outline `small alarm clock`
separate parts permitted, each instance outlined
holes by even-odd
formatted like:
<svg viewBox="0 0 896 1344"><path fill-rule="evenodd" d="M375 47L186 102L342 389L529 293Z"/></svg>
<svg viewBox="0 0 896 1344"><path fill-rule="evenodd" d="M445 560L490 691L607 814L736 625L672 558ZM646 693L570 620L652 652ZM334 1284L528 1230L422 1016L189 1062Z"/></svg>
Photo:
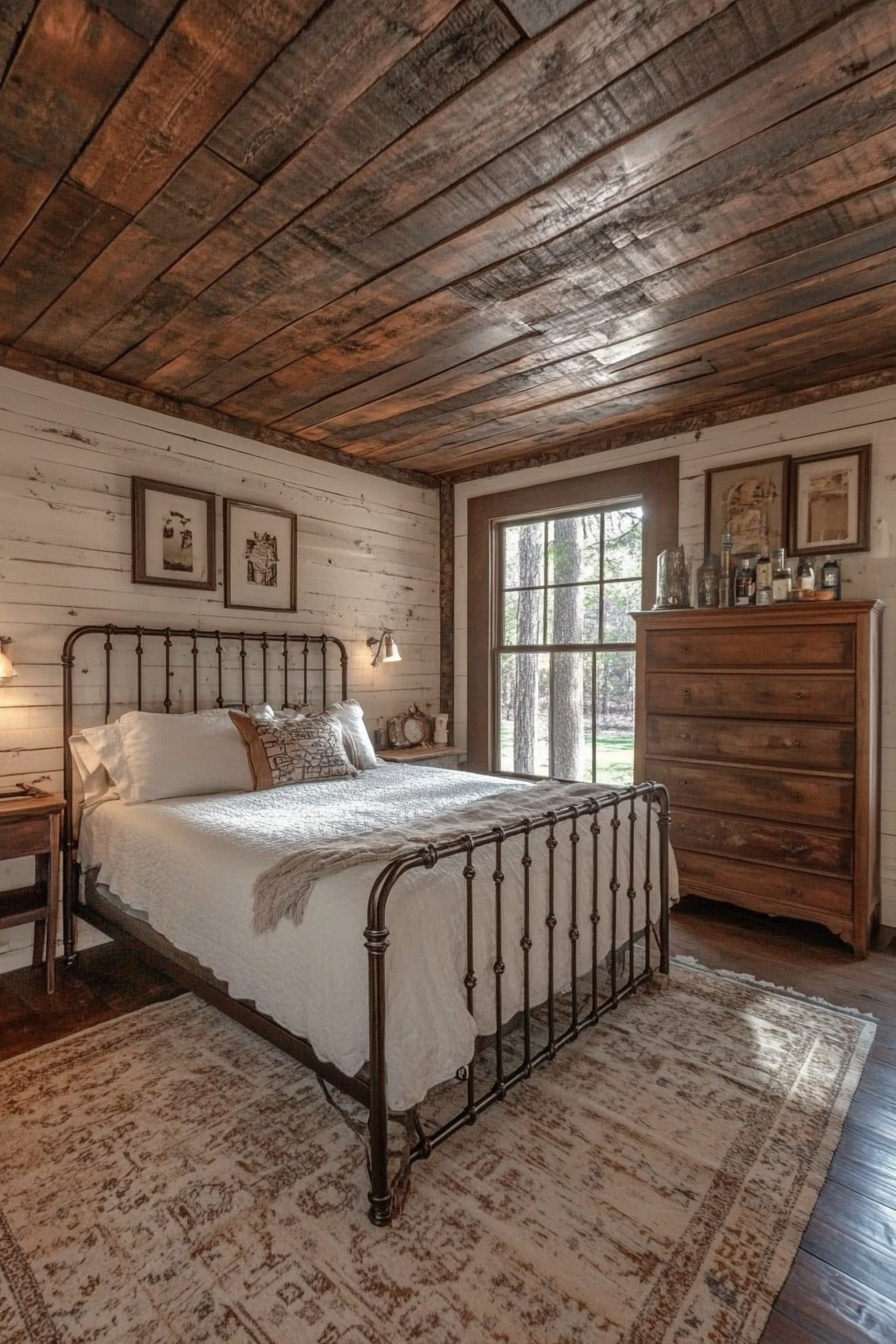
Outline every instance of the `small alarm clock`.
<svg viewBox="0 0 896 1344"><path fill-rule="evenodd" d="M391 747L404 748L418 746L431 741L432 728L428 716L419 709L416 704L411 704L408 710L388 720L389 742Z"/></svg>

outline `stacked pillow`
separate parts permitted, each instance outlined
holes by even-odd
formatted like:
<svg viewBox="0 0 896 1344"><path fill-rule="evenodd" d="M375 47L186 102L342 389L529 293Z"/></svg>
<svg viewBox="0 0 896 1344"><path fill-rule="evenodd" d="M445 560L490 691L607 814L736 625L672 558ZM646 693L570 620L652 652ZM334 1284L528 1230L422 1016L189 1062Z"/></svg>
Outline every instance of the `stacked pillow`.
<svg viewBox="0 0 896 1344"><path fill-rule="evenodd" d="M378 764L363 721L363 711L356 701L339 701L322 714L306 715L294 710L274 710L269 704L253 706L248 714L219 708L182 716L130 711L115 723L84 729L70 740L73 757L83 782L85 805L94 804L114 790L126 804L162 798L254 790L322 779L349 778Z"/></svg>

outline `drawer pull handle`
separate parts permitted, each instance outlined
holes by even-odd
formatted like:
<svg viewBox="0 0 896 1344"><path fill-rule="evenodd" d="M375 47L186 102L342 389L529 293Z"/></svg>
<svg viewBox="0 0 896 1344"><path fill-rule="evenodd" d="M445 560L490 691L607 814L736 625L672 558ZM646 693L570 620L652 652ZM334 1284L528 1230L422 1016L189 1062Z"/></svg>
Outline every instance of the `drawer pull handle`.
<svg viewBox="0 0 896 1344"><path fill-rule="evenodd" d="M689 787L690 780L686 779L678 779L678 785L683 788Z"/></svg>
<svg viewBox="0 0 896 1344"><path fill-rule="evenodd" d="M801 844L797 842L792 842L782 846L782 852L795 856L801 856L809 851L809 846L806 844Z"/></svg>
<svg viewBox="0 0 896 1344"><path fill-rule="evenodd" d="M681 694L683 699L690 699L693 693L691 687L682 688Z"/></svg>
<svg viewBox="0 0 896 1344"><path fill-rule="evenodd" d="M790 895L798 899L803 899L804 893L802 889L793 887L789 891Z"/></svg>
<svg viewBox="0 0 896 1344"><path fill-rule="evenodd" d="M802 739L796 738L784 738L782 741L782 745L786 748L794 748L798 749L802 747L803 743Z"/></svg>
<svg viewBox="0 0 896 1344"><path fill-rule="evenodd" d="M682 654L686 655L690 655L691 651L691 644L682 644L680 647Z"/></svg>
<svg viewBox="0 0 896 1344"><path fill-rule="evenodd" d="M797 690L792 693L792 698L799 701L803 700L807 698L807 693L802 690Z"/></svg>
<svg viewBox="0 0 896 1344"><path fill-rule="evenodd" d="M679 732L678 736L679 740L687 742L691 740L691 734L686 732Z"/></svg>

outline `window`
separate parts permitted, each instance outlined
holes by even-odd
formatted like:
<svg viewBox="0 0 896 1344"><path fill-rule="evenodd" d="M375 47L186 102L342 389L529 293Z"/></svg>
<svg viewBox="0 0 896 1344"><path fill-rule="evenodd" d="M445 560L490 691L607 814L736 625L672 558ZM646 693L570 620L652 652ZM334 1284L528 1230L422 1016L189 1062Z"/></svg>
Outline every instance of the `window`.
<svg viewBox="0 0 896 1344"><path fill-rule="evenodd" d="M544 616L546 596L542 595L542 625L534 645L520 650L518 630L504 645L504 588L529 587L504 578L499 552L504 523L513 526L625 509L629 502L640 503L642 524L641 592L631 606L621 602L616 614L650 606L654 601L657 554L678 542L679 458L669 456L582 474L571 474L512 489L488 490L467 500L466 663L467 678L458 680L456 706L459 740L466 742L467 768L476 771L503 770L501 689L501 653L528 653L542 659L550 680L548 634ZM558 651L562 654L611 654L631 662L630 634L611 636L613 603L603 600L603 627L597 638L587 633L587 649ZM600 676L612 660L596 658L597 708L601 708ZM612 764L606 757L597 763L599 780ZM564 666L562 658L554 656L554 676ZM603 583L603 598L612 598L611 584ZM542 579L533 587L548 590L548 584ZM587 662L581 675L591 677ZM556 722L553 743L556 757ZM583 767L588 764L583 747Z"/></svg>
<svg viewBox="0 0 896 1344"><path fill-rule="evenodd" d="M498 592L495 661L497 767L501 772L623 784L633 780L634 740L634 623L629 613L641 608L643 535L641 502L633 501L552 517L501 522L496 526Z"/></svg>

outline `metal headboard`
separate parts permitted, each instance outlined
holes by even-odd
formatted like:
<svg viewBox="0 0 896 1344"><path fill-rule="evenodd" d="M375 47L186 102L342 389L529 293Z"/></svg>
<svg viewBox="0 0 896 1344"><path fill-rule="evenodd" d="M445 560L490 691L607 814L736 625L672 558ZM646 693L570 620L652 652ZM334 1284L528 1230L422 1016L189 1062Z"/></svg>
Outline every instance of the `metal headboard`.
<svg viewBox="0 0 896 1344"><path fill-rule="evenodd" d="M64 795L66 804L63 822L63 920L65 955L69 961L73 955L74 907L78 876L74 855L74 772L69 740L74 730L76 647L89 636L105 636L100 649L100 689L91 691L96 714L106 723L112 710L155 708L164 713L208 707L239 706L275 699L282 705L309 704L316 693L321 708L347 696L348 655L342 640L326 635L186 629L107 625L80 626L67 636L62 654L63 674ZM122 652L130 661L131 675L122 675ZM153 679L163 694L151 695ZM112 686L125 687L124 699ZM86 661L96 657L92 648Z"/></svg>

